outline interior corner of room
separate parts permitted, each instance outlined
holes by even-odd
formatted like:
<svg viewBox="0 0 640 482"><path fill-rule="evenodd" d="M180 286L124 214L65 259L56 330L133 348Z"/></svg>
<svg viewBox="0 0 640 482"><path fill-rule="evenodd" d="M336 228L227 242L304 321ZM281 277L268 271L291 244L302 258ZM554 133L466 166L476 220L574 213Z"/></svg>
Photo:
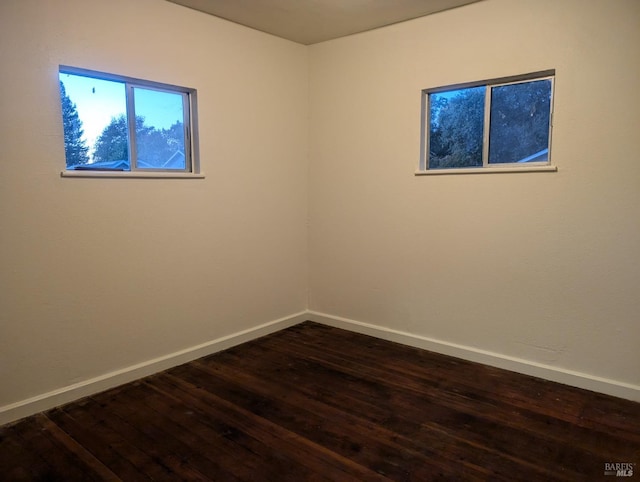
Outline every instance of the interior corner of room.
<svg viewBox="0 0 640 482"><path fill-rule="evenodd" d="M0 424L307 320L320 322L629 399L640 401L640 222L640 89L640 3L634 0L520 0L485 0L369 31L305 45L162 0L12 0L0 2L1 118L0 242ZM65 161L57 77L60 64L197 88L200 163L207 176L195 182L166 179L60 178ZM552 153L554 172L451 176L414 176L420 157L421 91L427 88L516 75L555 68Z"/></svg>

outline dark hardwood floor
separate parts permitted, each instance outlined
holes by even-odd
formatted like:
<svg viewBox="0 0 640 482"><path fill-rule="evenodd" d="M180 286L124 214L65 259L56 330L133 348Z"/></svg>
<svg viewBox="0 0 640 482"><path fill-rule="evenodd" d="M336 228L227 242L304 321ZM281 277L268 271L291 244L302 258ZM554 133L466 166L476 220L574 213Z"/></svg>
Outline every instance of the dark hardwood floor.
<svg viewBox="0 0 640 482"><path fill-rule="evenodd" d="M605 463L633 463L634 477L640 477L640 404L635 403L412 348L309 322L144 379L16 422L0 428L0 480L127 480L305 481L430 480L580 481L617 479L615 475L605 476Z"/></svg>

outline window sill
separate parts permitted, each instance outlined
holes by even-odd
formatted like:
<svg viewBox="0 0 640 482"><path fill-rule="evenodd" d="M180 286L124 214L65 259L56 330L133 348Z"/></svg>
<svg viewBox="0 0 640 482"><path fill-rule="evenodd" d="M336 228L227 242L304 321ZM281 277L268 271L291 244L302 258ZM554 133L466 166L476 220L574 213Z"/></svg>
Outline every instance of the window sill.
<svg viewBox="0 0 640 482"><path fill-rule="evenodd" d="M202 173L194 173L178 172L174 173L170 172L142 172L138 171L134 172L128 171L93 171L85 170L81 171L69 170L61 171L61 177L78 178L126 178L149 179L204 179L205 175Z"/></svg>
<svg viewBox="0 0 640 482"><path fill-rule="evenodd" d="M506 167L502 168L498 167L474 168L461 168L443 169L419 170L415 172L415 176L432 175L443 175L478 174L512 173L535 172L557 172L557 166L549 165L543 166L513 167Z"/></svg>

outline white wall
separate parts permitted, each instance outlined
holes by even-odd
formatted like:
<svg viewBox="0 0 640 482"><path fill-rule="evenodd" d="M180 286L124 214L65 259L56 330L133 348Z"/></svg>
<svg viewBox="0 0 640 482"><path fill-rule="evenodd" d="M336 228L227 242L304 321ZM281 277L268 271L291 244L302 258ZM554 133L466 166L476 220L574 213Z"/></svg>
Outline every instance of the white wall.
<svg viewBox="0 0 640 482"><path fill-rule="evenodd" d="M489 0L371 32L311 46L310 51L310 310L355 322L370 324L389 332L398 331L442 343L583 375L640 390L640 1L633 0ZM556 96L552 154L558 173L496 174L414 177L419 162L421 89L556 68Z"/></svg>
<svg viewBox="0 0 640 482"><path fill-rule="evenodd" d="M306 219L308 58L305 47L160 0L3 0L0 4L0 160L0 408L37 396L306 310ZM65 163L57 74L59 63L196 88L198 92L201 162L205 180L75 179L59 177Z"/></svg>

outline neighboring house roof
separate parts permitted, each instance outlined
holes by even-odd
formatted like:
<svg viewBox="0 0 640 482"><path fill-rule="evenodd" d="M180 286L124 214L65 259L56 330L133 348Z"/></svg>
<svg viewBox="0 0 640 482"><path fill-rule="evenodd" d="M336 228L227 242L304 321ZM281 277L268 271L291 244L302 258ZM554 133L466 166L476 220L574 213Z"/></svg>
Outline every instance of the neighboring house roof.
<svg viewBox="0 0 640 482"><path fill-rule="evenodd" d="M130 164L128 160L116 160L112 161L101 161L85 164L66 167L69 170L101 170L124 171L130 171ZM178 150L165 161L162 165L152 164L143 160L138 160L137 167L144 169L166 169L185 170L185 154Z"/></svg>
<svg viewBox="0 0 640 482"><path fill-rule="evenodd" d="M543 162L548 161L548 148L547 148L540 151L522 159L516 162L519 162L517 163L536 162Z"/></svg>
<svg viewBox="0 0 640 482"><path fill-rule="evenodd" d="M178 150L164 163L162 167L169 169L185 169L185 155L182 151Z"/></svg>
<svg viewBox="0 0 640 482"><path fill-rule="evenodd" d="M74 170L110 170L121 171L130 170L130 165L128 160L116 160L112 161L102 161L94 162L89 164L85 164L72 166L68 166L67 169Z"/></svg>

